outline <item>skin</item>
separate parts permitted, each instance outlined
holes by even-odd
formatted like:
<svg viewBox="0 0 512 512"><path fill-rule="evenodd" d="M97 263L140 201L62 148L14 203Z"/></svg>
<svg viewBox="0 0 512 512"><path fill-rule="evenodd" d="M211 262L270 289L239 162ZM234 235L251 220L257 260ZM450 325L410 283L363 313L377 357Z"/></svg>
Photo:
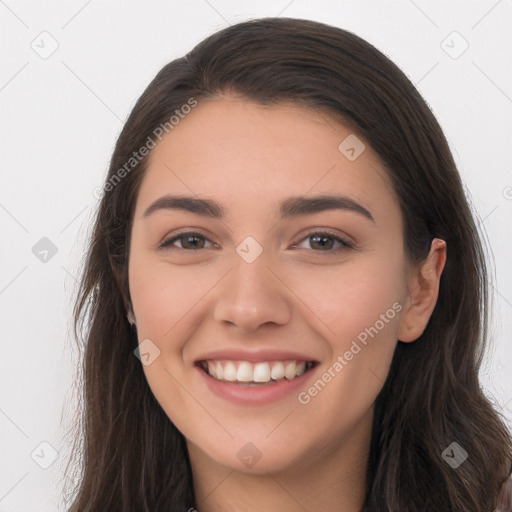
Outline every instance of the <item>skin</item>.
<svg viewBox="0 0 512 512"><path fill-rule="evenodd" d="M386 379L397 341L412 342L421 335L434 308L446 255L445 242L435 239L428 259L412 266L405 257L401 211L384 169L369 144L356 161L350 161L337 147L353 131L326 115L294 104L265 106L233 96L222 96L202 102L153 148L137 199L130 246L129 277L132 311L140 341L148 339L160 349L160 355L143 369L150 387L169 418L186 437L199 511L358 511L363 505L374 402ZM352 342L398 302L400 309L307 405L298 401L296 392L264 406L235 405L211 393L193 362L207 351L220 348L280 348L311 355L317 360L304 391L349 350ZM331 210L279 220L278 204L289 196L335 194L351 197L371 212L374 222L354 211ZM145 209L166 193L218 200L228 213L221 221L185 211L161 209L144 218ZM236 247L248 236L252 236L264 250L250 265L236 253ZM342 247L331 237L325 250L308 235L326 230L354 244L355 248ZM250 441L263 457L250 469L236 455ZM178 238L170 248L158 247L179 232L200 232L197 249Z"/></svg>

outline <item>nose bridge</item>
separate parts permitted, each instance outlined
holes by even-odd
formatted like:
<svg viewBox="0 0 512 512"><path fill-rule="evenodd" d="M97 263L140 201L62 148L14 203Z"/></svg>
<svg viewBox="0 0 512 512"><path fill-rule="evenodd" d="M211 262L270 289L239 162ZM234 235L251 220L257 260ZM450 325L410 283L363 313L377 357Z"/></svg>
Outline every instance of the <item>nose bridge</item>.
<svg viewBox="0 0 512 512"><path fill-rule="evenodd" d="M286 297L284 287L268 268L270 261L263 252L254 259L245 257L243 250L246 246L242 243L237 249L233 262L233 266L231 270L223 281L217 295L214 316L217 321L232 323L247 331L257 329L259 325L270 322L278 324L286 323L290 316L290 306Z"/></svg>

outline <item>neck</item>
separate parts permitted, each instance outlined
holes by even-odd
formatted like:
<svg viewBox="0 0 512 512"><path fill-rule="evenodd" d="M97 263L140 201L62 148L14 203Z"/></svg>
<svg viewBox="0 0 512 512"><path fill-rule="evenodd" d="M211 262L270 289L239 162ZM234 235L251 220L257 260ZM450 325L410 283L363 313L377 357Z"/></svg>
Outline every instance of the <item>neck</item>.
<svg viewBox="0 0 512 512"><path fill-rule="evenodd" d="M219 464L190 443L188 449L194 477L194 488L198 512L251 512L255 510L264 510L268 512L303 512L307 510L321 510L325 512L360 512L364 503L366 487L366 475L371 437L372 414L368 415L335 446L324 446L313 454L308 454L298 463L284 470L259 474L240 472L232 468Z"/></svg>

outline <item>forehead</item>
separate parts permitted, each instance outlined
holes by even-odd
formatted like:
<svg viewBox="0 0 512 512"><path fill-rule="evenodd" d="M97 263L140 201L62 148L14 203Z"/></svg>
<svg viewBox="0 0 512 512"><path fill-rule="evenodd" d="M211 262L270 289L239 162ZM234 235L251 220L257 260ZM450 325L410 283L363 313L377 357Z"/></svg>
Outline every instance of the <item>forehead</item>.
<svg viewBox="0 0 512 512"><path fill-rule="evenodd" d="M184 117L162 139L150 153L147 170L140 188L137 207L138 211L165 193L175 192L211 196L230 203L236 200L240 207L269 209L269 204L277 204L281 198L294 195L323 194L339 192L363 203L379 203L383 210L396 205L389 179L377 156L370 146L349 128L322 112L294 104L263 105L244 99L223 97L203 101Z"/></svg>

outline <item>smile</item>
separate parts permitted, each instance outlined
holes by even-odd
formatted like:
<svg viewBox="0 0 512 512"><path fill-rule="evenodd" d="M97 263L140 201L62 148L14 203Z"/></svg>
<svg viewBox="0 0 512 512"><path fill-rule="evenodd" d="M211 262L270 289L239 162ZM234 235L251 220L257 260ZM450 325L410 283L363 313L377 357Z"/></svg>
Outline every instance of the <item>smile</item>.
<svg viewBox="0 0 512 512"><path fill-rule="evenodd" d="M303 375L314 366L314 362L301 360L281 361L266 361L256 362L228 360L205 360L199 362L199 366L212 377L219 381L237 383L243 385L271 385L276 383L285 379L292 380Z"/></svg>

